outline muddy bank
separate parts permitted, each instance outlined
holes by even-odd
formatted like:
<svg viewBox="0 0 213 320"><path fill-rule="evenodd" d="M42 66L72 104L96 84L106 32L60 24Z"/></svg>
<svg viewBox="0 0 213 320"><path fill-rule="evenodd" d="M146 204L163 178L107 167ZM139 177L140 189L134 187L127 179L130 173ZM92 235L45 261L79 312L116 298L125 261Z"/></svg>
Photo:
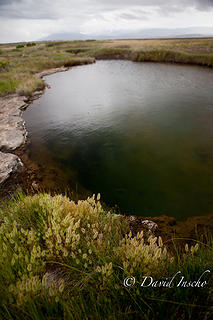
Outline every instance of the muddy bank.
<svg viewBox="0 0 213 320"><path fill-rule="evenodd" d="M164 215L156 217L142 217L132 216L126 217L129 227L127 232L131 231L134 236L139 232L143 231L145 234L157 236L161 236L165 244L172 250L174 250L174 245L178 247L184 248L183 244L187 243L191 245L195 244L197 239L202 242L206 243L206 237L213 233L213 214L205 216L197 216L191 217L184 221L177 221L175 218Z"/></svg>

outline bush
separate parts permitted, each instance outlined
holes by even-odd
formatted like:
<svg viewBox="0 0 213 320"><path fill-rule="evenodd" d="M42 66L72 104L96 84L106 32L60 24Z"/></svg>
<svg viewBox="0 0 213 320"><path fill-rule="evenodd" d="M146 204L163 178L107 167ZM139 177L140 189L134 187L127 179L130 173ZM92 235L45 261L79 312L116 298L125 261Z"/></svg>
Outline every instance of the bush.
<svg viewBox="0 0 213 320"><path fill-rule="evenodd" d="M24 47L24 45L23 44L19 44L15 46L17 47L15 48L19 49Z"/></svg>
<svg viewBox="0 0 213 320"><path fill-rule="evenodd" d="M27 43L26 45L27 47L36 46L36 43L32 42L33 43Z"/></svg>
<svg viewBox="0 0 213 320"><path fill-rule="evenodd" d="M0 61L0 70L3 69L4 69L9 65L10 61L8 60L4 60Z"/></svg>
<svg viewBox="0 0 213 320"><path fill-rule="evenodd" d="M53 47L54 45L54 43L46 43L46 47Z"/></svg>

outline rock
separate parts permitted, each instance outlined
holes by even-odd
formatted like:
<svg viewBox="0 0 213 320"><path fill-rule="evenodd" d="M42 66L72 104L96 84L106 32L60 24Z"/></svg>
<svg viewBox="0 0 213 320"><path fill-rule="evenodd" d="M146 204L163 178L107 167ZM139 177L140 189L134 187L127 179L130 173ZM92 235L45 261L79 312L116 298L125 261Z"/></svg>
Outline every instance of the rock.
<svg viewBox="0 0 213 320"><path fill-rule="evenodd" d="M36 74L37 77L40 78L44 78L42 77L46 76L59 72L63 72L69 70L69 68L67 67L61 66L63 67L56 68L48 69Z"/></svg>
<svg viewBox="0 0 213 320"><path fill-rule="evenodd" d="M131 231L133 236L136 236L138 232L139 232L143 231L145 237L154 236L156 231L158 230L158 225L154 222L145 218L141 217L133 216L127 216L126 219L128 223L129 227L127 231L127 232Z"/></svg>
<svg viewBox="0 0 213 320"><path fill-rule="evenodd" d="M16 155L8 153L4 153L0 152L0 184L1 184L6 180L7 180L12 173L16 172L20 172L22 169L23 165L20 159Z"/></svg>
<svg viewBox="0 0 213 320"><path fill-rule="evenodd" d="M27 132L25 126L25 122L22 117L22 113L28 106L30 102L34 100L39 98L42 94L44 90L37 90L30 98L16 94L11 94L4 97L0 96L0 185L9 177L11 173L18 171L23 165L20 159L16 156L12 154L8 153L2 153L1 151L5 152L9 152L14 150L18 148L23 145L26 141ZM61 68L57 68L46 70L42 72L35 75L39 78L43 77L50 74L61 71L65 71L70 68L62 67ZM33 189L38 187L36 186L32 186Z"/></svg>
<svg viewBox="0 0 213 320"><path fill-rule="evenodd" d="M24 97L21 97L15 94L4 97L0 97L0 151L10 151L14 150L19 147L24 143L26 139L26 135L25 122L21 116L21 112L20 108L23 108L26 104L24 101Z"/></svg>
<svg viewBox="0 0 213 320"><path fill-rule="evenodd" d="M152 221L148 220L143 220L142 222L141 220L141 224L144 225L142 226L148 230L153 231L151 232L155 232L158 227L156 223Z"/></svg>

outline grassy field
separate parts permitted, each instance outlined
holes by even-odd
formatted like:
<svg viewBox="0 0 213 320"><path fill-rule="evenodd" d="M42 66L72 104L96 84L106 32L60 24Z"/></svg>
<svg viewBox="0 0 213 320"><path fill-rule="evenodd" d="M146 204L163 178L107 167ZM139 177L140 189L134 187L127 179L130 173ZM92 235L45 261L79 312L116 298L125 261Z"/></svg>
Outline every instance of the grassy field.
<svg viewBox="0 0 213 320"><path fill-rule="evenodd" d="M106 58L116 58L127 59L140 62L147 61L159 62L182 63L203 65L213 67L213 39L170 39L166 40L127 40L95 41L91 40L83 41L60 41L13 44L0 44L0 95L4 95L16 92L22 95L30 96L36 90L44 89L44 84L43 80L37 78L35 74L44 70L64 66L70 67L79 64L92 63L95 59Z"/></svg>
<svg viewBox="0 0 213 320"><path fill-rule="evenodd" d="M157 319L195 319L203 319L206 312L210 310L209 289L213 286L212 275L206 273L200 282L207 281L209 285L194 287L188 284L198 280L205 270L209 270L213 264L213 239L206 236L203 242L194 241L193 246L186 244L181 251L175 249L173 254L167 251L166 247L161 238L148 237L142 232L133 237L131 233L126 234L127 227L126 220L115 214L103 209L98 196L76 203L64 196L58 195L53 197L47 194L39 194L32 196L26 196L21 194L1 208L0 213L1 224L0 229L0 319L45 319L67 319L71 320L84 319ZM171 279L179 270L186 284L179 285L180 275L174 280L172 287L148 286L150 278L142 288L143 276L151 276L153 281ZM124 284L124 279L130 276L135 276L135 285L127 288ZM126 283L133 283L131 279Z"/></svg>

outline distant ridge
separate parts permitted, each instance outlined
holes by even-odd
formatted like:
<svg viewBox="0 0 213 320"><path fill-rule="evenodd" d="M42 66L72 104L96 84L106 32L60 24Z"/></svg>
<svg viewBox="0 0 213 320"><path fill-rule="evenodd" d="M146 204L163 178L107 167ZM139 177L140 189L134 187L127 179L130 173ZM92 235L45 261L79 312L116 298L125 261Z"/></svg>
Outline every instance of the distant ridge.
<svg viewBox="0 0 213 320"><path fill-rule="evenodd" d="M59 33L51 34L38 40L42 41L65 40L86 40L90 39L101 40L126 39L142 39L165 38L196 38L209 37L213 37L213 28L203 27L192 27L190 28L162 29L145 29L132 32L117 31L113 33L105 34L94 34L72 33Z"/></svg>

